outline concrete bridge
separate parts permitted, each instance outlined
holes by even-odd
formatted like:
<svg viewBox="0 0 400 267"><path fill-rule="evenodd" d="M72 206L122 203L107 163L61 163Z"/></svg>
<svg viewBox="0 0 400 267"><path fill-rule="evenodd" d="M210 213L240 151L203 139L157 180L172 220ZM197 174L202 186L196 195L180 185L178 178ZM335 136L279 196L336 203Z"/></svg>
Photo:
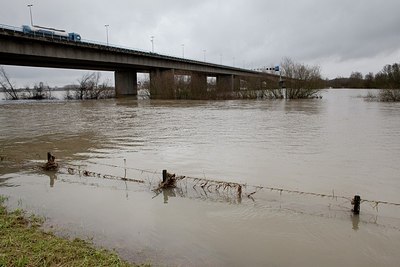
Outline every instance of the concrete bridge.
<svg viewBox="0 0 400 267"><path fill-rule="evenodd" d="M146 52L90 43L61 40L56 37L36 36L29 36L18 30L0 28L0 64L7 65L29 66L59 68L80 69L114 71L116 95L117 97L133 95L137 95L137 73L150 73L150 93L152 98L160 98L164 92L172 91L176 89L175 75L191 75L190 91L199 93L207 91L207 77L216 77L216 91L221 92L231 92L240 89L240 82L253 85L251 89L259 89L268 84L276 88L279 77L276 75L244 69L221 65Z"/></svg>

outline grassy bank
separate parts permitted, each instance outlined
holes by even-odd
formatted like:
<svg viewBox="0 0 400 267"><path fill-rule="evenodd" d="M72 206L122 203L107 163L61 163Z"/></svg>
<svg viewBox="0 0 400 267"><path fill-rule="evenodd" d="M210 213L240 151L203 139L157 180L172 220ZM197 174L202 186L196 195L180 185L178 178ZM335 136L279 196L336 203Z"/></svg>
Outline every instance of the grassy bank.
<svg viewBox="0 0 400 267"><path fill-rule="evenodd" d="M97 249L87 242L80 239L70 240L58 237L51 233L47 233L40 229L43 221L35 216L27 217L22 210L17 210L9 213L4 206L5 197L0 196L0 266L134 266L122 260L114 253L101 249Z"/></svg>

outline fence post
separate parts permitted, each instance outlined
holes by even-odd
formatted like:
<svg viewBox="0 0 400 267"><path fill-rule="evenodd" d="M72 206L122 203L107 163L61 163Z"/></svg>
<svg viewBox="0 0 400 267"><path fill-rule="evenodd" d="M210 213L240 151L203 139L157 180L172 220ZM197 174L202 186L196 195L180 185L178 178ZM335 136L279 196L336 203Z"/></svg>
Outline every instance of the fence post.
<svg viewBox="0 0 400 267"><path fill-rule="evenodd" d="M163 170L162 173L163 184L164 183L165 183L167 179L167 170Z"/></svg>
<svg viewBox="0 0 400 267"><path fill-rule="evenodd" d="M360 212L360 207L361 197L359 195L355 195L352 201L352 203L354 206L352 210L353 212L353 214L358 215Z"/></svg>

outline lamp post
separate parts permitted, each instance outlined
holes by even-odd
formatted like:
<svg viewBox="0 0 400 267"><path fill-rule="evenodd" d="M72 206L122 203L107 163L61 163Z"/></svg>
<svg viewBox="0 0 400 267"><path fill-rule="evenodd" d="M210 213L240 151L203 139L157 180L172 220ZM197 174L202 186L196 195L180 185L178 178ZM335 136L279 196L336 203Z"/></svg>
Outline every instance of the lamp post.
<svg viewBox="0 0 400 267"><path fill-rule="evenodd" d="M150 40L152 44L152 53L154 53L154 38L156 37L152 36L151 35L151 40Z"/></svg>
<svg viewBox="0 0 400 267"><path fill-rule="evenodd" d="M30 12L31 27L32 25L33 27L33 21L32 12L32 8L33 4L28 4L27 7L29 8Z"/></svg>
<svg viewBox="0 0 400 267"><path fill-rule="evenodd" d="M107 46L109 46L109 37L108 32L109 24L105 24L107 25L104 25L106 29L106 34Z"/></svg>
<svg viewBox="0 0 400 267"><path fill-rule="evenodd" d="M185 58L184 53L184 44L180 45L182 46L182 58Z"/></svg>

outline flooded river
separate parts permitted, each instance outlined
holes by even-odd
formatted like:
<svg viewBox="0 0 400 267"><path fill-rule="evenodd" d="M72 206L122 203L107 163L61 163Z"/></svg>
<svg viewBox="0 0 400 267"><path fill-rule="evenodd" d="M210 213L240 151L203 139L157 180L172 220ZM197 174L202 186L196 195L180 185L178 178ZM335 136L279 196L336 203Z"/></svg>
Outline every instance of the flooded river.
<svg viewBox="0 0 400 267"><path fill-rule="evenodd" d="M63 235L93 239L94 244L114 249L125 259L167 266L400 266L400 206L363 201L360 216L352 216L350 199L358 193L365 200L400 203L400 103L367 102L359 95L367 95L365 90L331 90L323 93L323 99L291 101L158 101L126 99L91 101L0 101L0 194L9 197L7 205L45 216L53 231ZM236 188L211 186L203 180L184 178L176 189L154 192L164 169L179 175L247 184L239 198ZM47 151L53 151L62 167L58 173L45 172L36 167L45 163ZM126 177L145 181L138 183L103 177ZM84 170L97 173L87 175Z"/></svg>

